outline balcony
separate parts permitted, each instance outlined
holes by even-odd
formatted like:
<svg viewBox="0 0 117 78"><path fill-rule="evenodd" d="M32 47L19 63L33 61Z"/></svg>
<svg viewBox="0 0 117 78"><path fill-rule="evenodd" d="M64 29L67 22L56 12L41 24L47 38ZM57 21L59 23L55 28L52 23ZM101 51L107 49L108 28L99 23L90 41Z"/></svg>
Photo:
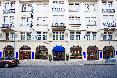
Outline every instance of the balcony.
<svg viewBox="0 0 117 78"><path fill-rule="evenodd" d="M66 26L52 26L52 31L65 31Z"/></svg>
<svg viewBox="0 0 117 78"><path fill-rule="evenodd" d="M15 9L10 9L8 10L3 10L3 14L15 13Z"/></svg>
<svg viewBox="0 0 117 78"><path fill-rule="evenodd" d="M2 24L2 27L0 28L7 28L14 27L14 24Z"/></svg>
<svg viewBox="0 0 117 78"><path fill-rule="evenodd" d="M115 9L102 9L102 13L115 13Z"/></svg>
<svg viewBox="0 0 117 78"><path fill-rule="evenodd" d="M107 20L107 22L103 23L103 26L106 27L116 27L116 23L114 22L110 22L110 24Z"/></svg>

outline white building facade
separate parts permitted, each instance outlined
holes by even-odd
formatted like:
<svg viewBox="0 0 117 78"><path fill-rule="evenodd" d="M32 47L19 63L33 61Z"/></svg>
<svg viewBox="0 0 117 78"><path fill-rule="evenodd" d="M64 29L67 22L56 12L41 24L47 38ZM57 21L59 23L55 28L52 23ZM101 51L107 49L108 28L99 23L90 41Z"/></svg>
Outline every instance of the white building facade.
<svg viewBox="0 0 117 78"><path fill-rule="evenodd" d="M65 59L74 60L101 60L109 58L116 58L117 60L117 1L115 0L63 0L1 0L0 3L0 19L1 17L0 26L0 57L14 56L15 57L21 60L26 59L44 59L48 60L50 55L52 58L52 60L67 60Z"/></svg>

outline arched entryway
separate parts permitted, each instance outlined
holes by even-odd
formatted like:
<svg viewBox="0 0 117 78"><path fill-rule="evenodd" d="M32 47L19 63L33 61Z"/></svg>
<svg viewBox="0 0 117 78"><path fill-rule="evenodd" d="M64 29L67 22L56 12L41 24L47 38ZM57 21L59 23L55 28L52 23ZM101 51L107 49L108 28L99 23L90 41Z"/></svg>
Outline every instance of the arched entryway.
<svg viewBox="0 0 117 78"><path fill-rule="evenodd" d="M61 46L55 46L52 51L53 53L53 60L57 61L61 60L65 60L65 48Z"/></svg>
<svg viewBox="0 0 117 78"><path fill-rule="evenodd" d="M99 60L99 52L98 47L94 46L89 46L87 49L87 60Z"/></svg>
<svg viewBox="0 0 117 78"><path fill-rule="evenodd" d="M14 49L11 45L7 45L4 49L3 53L3 57L5 57L9 56L14 57Z"/></svg>
<svg viewBox="0 0 117 78"><path fill-rule="evenodd" d="M109 58L114 58L115 54L115 50L113 46L105 46L103 49L103 57L104 59Z"/></svg>
<svg viewBox="0 0 117 78"><path fill-rule="evenodd" d="M70 59L82 59L82 48L78 46L74 46L70 48L70 54L71 52Z"/></svg>
<svg viewBox="0 0 117 78"><path fill-rule="evenodd" d="M48 49L44 46L40 46L36 48L35 59L48 59Z"/></svg>
<svg viewBox="0 0 117 78"><path fill-rule="evenodd" d="M27 59L31 59L31 48L26 45L24 45L20 48L19 53L19 59L22 60Z"/></svg>

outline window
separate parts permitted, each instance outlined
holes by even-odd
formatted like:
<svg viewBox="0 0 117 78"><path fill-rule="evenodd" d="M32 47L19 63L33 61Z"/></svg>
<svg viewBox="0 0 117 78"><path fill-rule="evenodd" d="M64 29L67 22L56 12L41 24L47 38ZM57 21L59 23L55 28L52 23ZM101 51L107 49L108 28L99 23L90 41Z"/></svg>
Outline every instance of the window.
<svg viewBox="0 0 117 78"><path fill-rule="evenodd" d="M60 32L60 40L64 40L64 32Z"/></svg>
<svg viewBox="0 0 117 78"><path fill-rule="evenodd" d="M4 23L8 23L8 16L4 16Z"/></svg>
<svg viewBox="0 0 117 78"><path fill-rule="evenodd" d="M103 15L103 26L112 27L116 27L116 19L114 15Z"/></svg>
<svg viewBox="0 0 117 78"><path fill-rule="evenodd" d="M92 32L93 36L93 40L96 40L96 32Z"/></svg>
<svg viewBox="0 0 117 78"><path fill-rule="evenodd" d="M22 12L33 12L33 9L32 4L22 4Z"/></svg>
<svg viewBox="0 0 117 78"><path fill-rule="evenodd" d="M25 40L25 32L21 32L21 40Z"/></svg>
<svg viewBox="0 0 117 78"><path fill-rule="evenodd" d="M79 3L69 3L69 12L79 12L80 11L80 7Z"/></svg>
<svg viewBox="0 0 117 78"><path fill-rule="evenodd" d="M56 35L56 40L58 40L58 32L54 32L56 33L55 37Z"/></svg>
<svg viewBox="0 0 117 78"><path fill-rule="evenodd" d="M53 40L55 40L55 32L53 32Z"/></svg>
<svg viewBox="0 0 117 78"><path fill-rule="evenodd" d="M29 33L31 32L27 33L27 40L31 40L31 33Z"/></svg>
<svg viewBox="0 0 117 78"><path fill-rule="evenodd" d="M105 31L103 35L103 40L106 40L107 38L107 33Z"/></svg>
<svg viewBox="0 0 117 78"><path fill-rule="evenodd" d="M80 35L81 33L80 32L76 32L76 40L80 40Z"/></svg>
<svg viewBox="0 0 117 78"><path fill-rule="evenodd" d="M47 32L43 32L43 40L47 40Z"/></svg>
<svg viewBox="0 0 117 78"><path fill-rule="evenodd" d="M96 17L85 17L86 21L86 26L96 26Z"/></svg>
<svg viewBox="0 0 117 78"><path fill-rule="evenodd" d="M74 40L74 36L75 34L74 33L76 32L72 31L70 33L70 40Z"/></svg>
<svg viewBox="0 0 117 78"><path fill-rule="evenodd" d="M88 33L86 34L87 40L90 40L90 32L86 32Z"/></svg>
<svg viewBox="0 0 117 78"><path fill-rule="evenodd" d="M81 24L80 19L80 17L76 16L69 16L69 24L79 24L80 25Z"/></svg>
<svg viewBox="0 0 117 78"><path fill-rule="evenodd" d="M64 32L53 32L53 40L64 40Z"/></svg>
<svg viewBox="0 0 117 78"><path fill-rule="evenodd" d="M41 40L41 32L37 32L36 40L37 38L37 40Z"/></svg>
<svg viewBox="0 0 117 78"><path fill-rule="evenodd" d="M58 3L58 1L53 1L53 3Z"/></svg>
<svg viewBox="0 0 117 78"><path fill-rule="evenodd" d="M95 10L95 5L93 4L85 4L85 12L94 12Z"/></svg>
<svg viewBox="0 0 117 78"><path fill-rule="evenodd" d="M21 17L22 22L21 25L24 25L22 26L27 25L27 18L25 17Z"/></svg>
<svg viewBox="0 0 117 78"><path fill-rule="evenodd" d="M59 1L59 4L64 4L64 1Z"/></svg>
<svg viewBox="0 0 117 78"><path fill-rule="evenodd" d="M112 32L108 32L109 41L110 40L112 40Z"/></svg>

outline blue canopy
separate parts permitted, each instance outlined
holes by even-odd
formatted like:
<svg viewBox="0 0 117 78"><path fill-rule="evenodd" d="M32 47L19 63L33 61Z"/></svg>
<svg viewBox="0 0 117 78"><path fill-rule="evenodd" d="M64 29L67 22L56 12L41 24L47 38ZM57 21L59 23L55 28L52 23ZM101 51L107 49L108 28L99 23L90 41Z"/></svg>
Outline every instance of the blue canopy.
<svg viewBox="0 0 117 78"><path fill-rule="evenodd" d="M58 46L54 47L52 51L56 53L63 52L65 52L65 48L61 46Z"/></svg>

